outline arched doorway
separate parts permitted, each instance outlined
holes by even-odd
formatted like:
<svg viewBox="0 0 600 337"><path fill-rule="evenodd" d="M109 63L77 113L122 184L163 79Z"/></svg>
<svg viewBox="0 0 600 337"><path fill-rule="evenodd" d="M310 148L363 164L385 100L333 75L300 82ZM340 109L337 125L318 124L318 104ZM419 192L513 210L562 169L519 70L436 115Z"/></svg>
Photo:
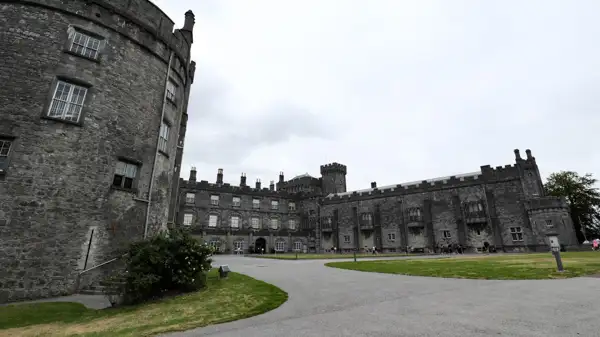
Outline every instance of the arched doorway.
<svg viewBox="0 0 600 337"><path fill-rule="evenodd" d="M258 253L264 252L267 253L266 241L265 238L257 238L255 242L255 252Z"/></svg>

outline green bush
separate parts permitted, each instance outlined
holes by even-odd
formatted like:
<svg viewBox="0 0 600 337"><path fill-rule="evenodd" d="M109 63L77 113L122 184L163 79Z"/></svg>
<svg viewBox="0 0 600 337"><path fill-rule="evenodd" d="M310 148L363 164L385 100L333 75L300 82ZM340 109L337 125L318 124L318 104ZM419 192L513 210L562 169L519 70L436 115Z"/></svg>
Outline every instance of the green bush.
<svg viewBox="0 0 600 337"><path fill-rule="evenodd" d="M120 290L123 303L128 304L138 303L171 294L198 290L204 287L206 283L206 273L211 269L210 248L203 245L186 232L175 230L168 233L163 233L143 241L131 244L127 256L124 283Z"/></svg>

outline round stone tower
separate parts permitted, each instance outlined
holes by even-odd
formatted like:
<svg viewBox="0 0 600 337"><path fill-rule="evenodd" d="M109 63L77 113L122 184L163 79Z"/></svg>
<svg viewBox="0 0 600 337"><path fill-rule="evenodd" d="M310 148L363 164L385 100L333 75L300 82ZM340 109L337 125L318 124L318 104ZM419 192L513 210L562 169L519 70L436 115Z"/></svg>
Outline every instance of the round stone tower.
<svg viewBox="0 0 600 337"><path fill-rule="evenodd" d="M347 169L345 165L334 162L320 167L320 172L322 176L322 189L324 196L332 193L341 193L346 192L346 179Z"/></svg>
<svg viewBox="0 0 600 337"><path fill-rule="evenodd" d="M119 250L129 243L166 227L172 191L176 186L187 117L187 103L195 67L190 58L194 17L192 11L186 12L184 27L174 31L174 22L149 0L102 0L88 1L30 0L21 2L3 1L0 13L0 135L0 266L0 303L24 299L32 299L72 293L88 276L105 269L96 267L119 256Z"/></svg>

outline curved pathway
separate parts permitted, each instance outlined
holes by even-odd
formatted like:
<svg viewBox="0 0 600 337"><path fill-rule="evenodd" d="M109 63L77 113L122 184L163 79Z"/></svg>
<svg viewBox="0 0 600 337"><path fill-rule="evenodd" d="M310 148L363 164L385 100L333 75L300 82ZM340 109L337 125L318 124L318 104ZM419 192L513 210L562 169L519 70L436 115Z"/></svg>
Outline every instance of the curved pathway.
<svg viewBox="0 0 600 337"><path fill-rule="evenodd" d="M504 281L447 279L371 273L324 267L325 260L275 260L233 256L217 256L213 265L228 264L232 270L269 282L288 292L289 300L280 307L268 313L243 320L176 333L167 336L268 337L387 336L442 336L446 337L499 336L547 337L552 336L600 336L600 278L587 277L562 280Z"/></svg>

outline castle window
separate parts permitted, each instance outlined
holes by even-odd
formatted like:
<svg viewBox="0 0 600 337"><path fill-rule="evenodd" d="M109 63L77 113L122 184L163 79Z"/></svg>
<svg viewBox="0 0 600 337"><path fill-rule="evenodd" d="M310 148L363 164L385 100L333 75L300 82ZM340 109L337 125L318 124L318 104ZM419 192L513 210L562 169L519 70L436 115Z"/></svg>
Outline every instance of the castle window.
<svg viewBox="0 0 600 337"><path fill-rule="evenodd" d="M448 239L451 238L451 232L448 230L444 230L442 231L443 237L444 238Z"/></svg>
<svg viewBox="0 0 600 337"><path fill-rule="evenodd" d="M218 220L218 216L213 214L209 215L209 220L208 227L217 227Z"/></svg>
<svg viewBox="0 0 600 337"><path fill-rule="evenodd" d="M12 139L0 138L0 174L4 174L7 169L8 165L8 157L10 153L13 142L13 140Z"/></svg>
<svg viewBox="0 0 600 337"><path fill-rule="evenodd" d="M289 212L290 211L294 211L296 210L296 206L294 202L290 202L288 205Z"/></svg>
<svg viewBox="0 0 600 337"><path fill-rule="evenodd" d="M260 207L260 200L258 199L253 199L252 202L253 209L259 209Z"/></svg>
<svg viewBox="0 0 600 337"><path fill-rule="evenodd" d="M220 251L221 242L217 239L213 239L209 242L209 246L214 250L218 252Z"/></svg>
<svg viewBox="0 0 600 337"><path fill-rule="evenodd" d="M260 221L258 217L252 217L251 220L251 227L254 229L260 229Z"/></svg>
<svg viewBox="0 0 600 337"><path fill-rule="evenodd" d="M284 252L285 250L285 241L277 241L275 246L275 250L279 252Z"/></svg>
<svg viewBox="0 0 600 337"><path fill-rule="evenodd" d="M71 43L69 51L82 56L92 59L96 60L98 57L98 52L100 45L101 40L78 31L74 31L71 36Z"/></svg>
<svg viewBox="0 0 600 337"><path fill-rule="evenodd" d="M244 249L244 241L242 240L238 240L234 241L234 247L235 251L243 251Z"/></svg>
<svg viewBox="0 0 600 337"><path fill-rule="evenodd" d="M195 202L195 194L193 193L186 193L186 203L190 204L194 204Z"/></svg>
<svg viewBox="0 0 600 337"><path fill-rule="evenodd" d="M294 244L294 251L298 252L301 251L302 251L303 245L304 244L300 241L295 241Z"/></svg>
<svg viewBox="0 0 600 337"><path fill-rule="evenodd" d="M118 161L116 167L112 185L118 187L128 189L133 189L135 180L137 175L138 166L134 164L129 163L122 161Z"/></svg>
<svg viewBox="0 0 600 337"><path fill-rule="evenodd" d="M511 226L510 231L512 238L513 241L523 241L523 237L522 228L520 227L512 227Z"/></svg>
<svg viewBox="0 0 600 337"><path fill-rule="evenodd" d="M289 219L288 222L288 229L293 230L297 229L296 228L296 220L294 219Z"/></svg>
<svg viewBox="0 0 600 337"><path fill-rule="evenodd" d="M270 221L270 225L271 229L278 229L279 225L279 220L276 218L272 218Z"/></svg>
<svg viewBox="0 0 600 337"><path fill-rule="evenodd" d="M408 210L409 221L420 221L421 219L421 213L420 208L412 208Z"/></svg>
<svg viewBox="0 0 600 337"><path fill-rule="evenodd" d="M351 242L351 238L350 235L345 235L343 236L344 242L345 243L349 243Z"/></svg>
<svg viewBox="0 0 600 337"><path fill-rule="evenodd" d="M396 237L395 233L388 233L388 240L391 241L395 241Z"/></svg>
<svg viewBox="0 0 600 337"><path fill-rule="evenodd" d="M362 224L369 225L373 224L372 223L372 220L373 218L371 213L362 213L361 216Z"/></svg>
<svg viewBox="0 0 600 337"><path fill-rule="evenodd" d="M176 103L176 99L177 87L175 83L170 80L167 83L166 94L166 98L173 103Z"/></svg>
<svg viewBox="0 0 600 337"><path fill-rule="evenodd" d="M240 220L239 216L232 216L230 220L231 229L232 228L239 228L239 220Z"/></svg>
<svg viewBox="0 0 600 337"><path fill-rule="evenodd" d="M48 112L48 117L60 119L72 122L78 122L80 118L82 109L88 89L84 87L63 81L59 80L57 83L53 96L52 102Z"/></svg>
<svg viewBox="0 0 600 337"><path fill-rule="evenodd" d="M184 218L183 223L185 226L191 226L193 223L193 214L191 214L187 213L189 214L184 214Z"/></svg>
<svg viewBox="0 0 600 337"><path fill-rule="evenodd" d="M241 199L240 197L236 197L234 196L232 200L232 206L235 207L240 207L241 205Z"/></svg>
<svg viewBox="0 0 600 337"><path fill-rule="evenodd" d="M271 203L271 209L273 210L277 210L279 206L279 202L276 200L272 200Z"/></svg>
<svg viewBox="0 0 600 337"><path fill-rule="evenodd" d="M210 200L210 204L213 205L218 206L219 204L219 195L211 195Z"/></svg>
<svg viewBox="0 0 600 337"><path fill-rule="evenodd" d="M170 127L165 121L162 121L160 129L159 138L158 149L164 153L168 153L168 143L169 139Z"/></svg>
<svg viewBox="0 0 600 337"><path fill-rule="evenodd" d="M546 220L546 227L548 228L552 228L553 226L552 220Z"/></svg>

